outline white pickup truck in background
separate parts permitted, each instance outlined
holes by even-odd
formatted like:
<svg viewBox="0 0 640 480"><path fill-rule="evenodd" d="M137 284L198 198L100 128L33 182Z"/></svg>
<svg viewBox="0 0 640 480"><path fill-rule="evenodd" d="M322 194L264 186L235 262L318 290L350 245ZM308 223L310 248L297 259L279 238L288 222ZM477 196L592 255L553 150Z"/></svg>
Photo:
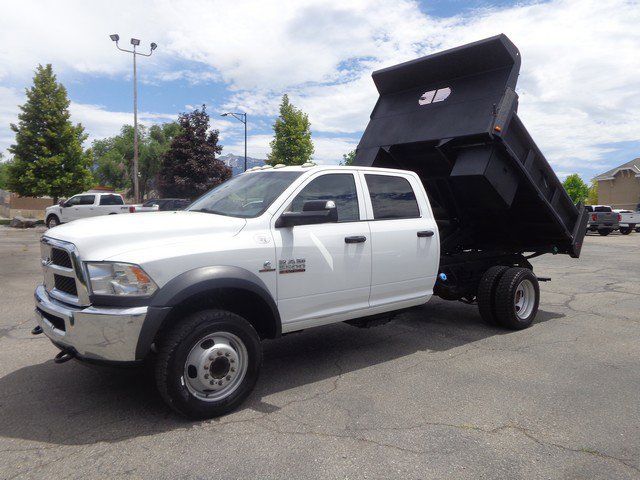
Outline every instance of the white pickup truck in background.
<svg viewBox="0 0 640 480"><path fill-rule="evenodd" d="M120 194L110 193L104 193L86 192L71 197L65 201L61 201L59 204L48 207L45 212L45 221L48 228L52 228L62 223L67 223L74 220L96 216L129 213L135 213L135 206L126 206L124 200Z"/></svg>
<svg viewBox="0 0 640 480"><path fill-rule="evenodd" d="M640 224L640 211L636 211L620 209L615 209L614 212L620 214L619 227L619 232L624 235L629 235L635 228L636 232L640 231L638 227Z"/></svg>

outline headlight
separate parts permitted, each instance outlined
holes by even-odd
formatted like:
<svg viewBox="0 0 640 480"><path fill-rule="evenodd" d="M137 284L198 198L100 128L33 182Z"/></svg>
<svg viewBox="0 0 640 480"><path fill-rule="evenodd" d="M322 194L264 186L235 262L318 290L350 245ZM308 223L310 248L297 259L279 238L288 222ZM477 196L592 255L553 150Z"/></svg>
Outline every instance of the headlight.
<svg viewBox="0 0 640 480"><path fill-rule="evenodd" d="M125 296L130 296L143 297L152 295L157 289L155 282L146 274L142 268L136 265L132 264L112 262L86 262L86 266L89 278L91 292L96 295Z"/></svg>

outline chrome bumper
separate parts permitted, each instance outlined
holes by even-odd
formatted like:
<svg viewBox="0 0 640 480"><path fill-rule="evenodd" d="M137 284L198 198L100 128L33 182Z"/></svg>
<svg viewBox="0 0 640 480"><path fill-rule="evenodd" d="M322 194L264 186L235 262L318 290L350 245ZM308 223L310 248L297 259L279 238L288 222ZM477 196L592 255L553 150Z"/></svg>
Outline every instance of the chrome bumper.
<svg viewBox="0 0 640 480"><path fill-rule="evenodd" d="M141 329L147 314L148 307L115 308L73 307L62 303L50 297L42 284L35 289L35 300L36 306L35 313L36 321L42 328L47 337L57 346L71 349L81 358L114 362L132 362L136 360L136 349Z"/></svg>

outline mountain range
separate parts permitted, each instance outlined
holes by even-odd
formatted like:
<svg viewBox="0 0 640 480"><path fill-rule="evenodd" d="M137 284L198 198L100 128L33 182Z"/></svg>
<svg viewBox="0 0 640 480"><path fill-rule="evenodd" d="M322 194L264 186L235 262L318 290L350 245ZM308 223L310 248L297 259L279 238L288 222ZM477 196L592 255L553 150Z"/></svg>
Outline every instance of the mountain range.
<svg viewBox="0 0 640 480"><path fill-rule="evenodd" d="M230 153L219 157L219 159L226 165L232 169L232 173L234 176L243 172L244 170L244 156L238 156ZM262 166L266 164L266 160L249 157L247 157L247 170L256 166Z"/></svg>

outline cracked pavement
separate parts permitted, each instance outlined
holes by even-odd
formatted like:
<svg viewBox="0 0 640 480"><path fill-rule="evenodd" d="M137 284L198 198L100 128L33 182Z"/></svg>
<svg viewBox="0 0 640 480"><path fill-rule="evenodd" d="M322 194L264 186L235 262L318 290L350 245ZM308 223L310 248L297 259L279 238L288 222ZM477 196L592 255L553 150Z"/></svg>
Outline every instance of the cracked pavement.
<svg viewBox="0 0 640 480"><path fill-rule="evenodd" d="M640 234L587 237L581 259L547 255L533 260L537 274L552 277L552 282L541 284L542 298L536 323L528 330L514 333L483 325L475 306L433 299L426 307L400 315L389 324L365 330L341 324L313 329L266 343L262 374L254 393L238 411L219 419L194 423L175 416L160 400L148 371L98 371L73 362L57 365L52 360L57 351L44 336L31 337L34 286L40 281L38 237L43 230L16 230L0 227L0 479L27 478L297 478L397 478L412 479L545 478L640 479Z"/></svg>

